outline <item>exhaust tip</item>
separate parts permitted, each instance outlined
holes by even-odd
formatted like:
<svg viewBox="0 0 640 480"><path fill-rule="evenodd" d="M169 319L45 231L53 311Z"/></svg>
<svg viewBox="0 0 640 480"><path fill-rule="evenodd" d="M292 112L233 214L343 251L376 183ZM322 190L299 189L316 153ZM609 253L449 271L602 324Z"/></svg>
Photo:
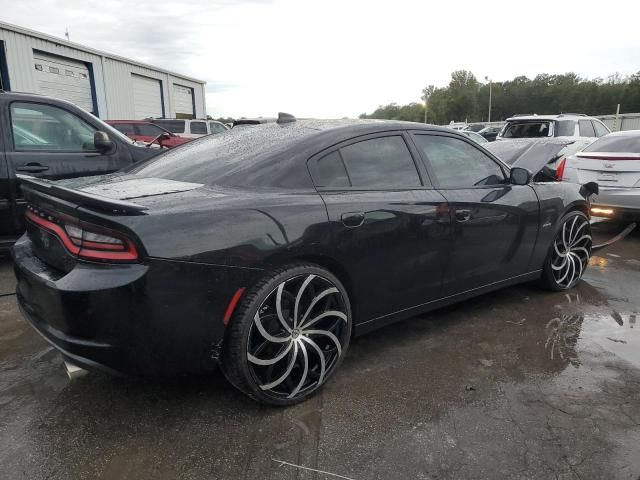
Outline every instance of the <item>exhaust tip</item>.
<svg viewBox="0 0 640 480"><path fill-rule="evenodd" d="M65 370L70 381L79 378L83 376L87 373L87 370L81 368L65 359L64 364Z"/></svg>

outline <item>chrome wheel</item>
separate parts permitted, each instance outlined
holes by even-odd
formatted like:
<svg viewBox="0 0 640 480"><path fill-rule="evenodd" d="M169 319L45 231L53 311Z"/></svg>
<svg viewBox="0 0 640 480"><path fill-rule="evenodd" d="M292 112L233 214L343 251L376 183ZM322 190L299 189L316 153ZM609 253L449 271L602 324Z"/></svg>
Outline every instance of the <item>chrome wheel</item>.
<svg viewBox="0 0 640 480"><path fill-rule="evenodd" d="M573 287L581 278L588 264L590 256L592 244L592 240L590 226L588 219L582 215L576 215L567 220L562 226L554 242L550 268L557 286L564 289Z"/></svg>
<svg viewBox="0 0 640 480"><path fill-rule="evenodd" d="M259 389L267 395L281 399L291 399L302 396L320 386L334 370L349 340L349 310L339 289L327 279L318 275L311 274L295 276L282 282L268 294L255 313L248 336L247 349L247 361L251 375Z"/></svg>

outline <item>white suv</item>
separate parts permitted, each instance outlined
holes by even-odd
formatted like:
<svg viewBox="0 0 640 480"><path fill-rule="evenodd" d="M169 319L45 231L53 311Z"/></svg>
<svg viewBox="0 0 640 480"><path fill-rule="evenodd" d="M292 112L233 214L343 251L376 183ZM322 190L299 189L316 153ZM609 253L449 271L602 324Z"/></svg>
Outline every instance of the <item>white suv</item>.
<svg viewBox="0 0 640 480"><path fill-rule="evenodd" d="M496 140L503 140L521 138L569 137L583 137L595 139L610 133L608 127L598 119L581 114L537 115L518 115L507 119L505 125L496 138Z"/></svg>
<svg viewBox="0 0 640 480"><path fill-rule="evenodd" d="M178 136L188 138L195 138L210 134L214 134L221 133L229 129L228 127L218 121L210 120L186 119L154 119L152 122L168 130Z"/></svg>

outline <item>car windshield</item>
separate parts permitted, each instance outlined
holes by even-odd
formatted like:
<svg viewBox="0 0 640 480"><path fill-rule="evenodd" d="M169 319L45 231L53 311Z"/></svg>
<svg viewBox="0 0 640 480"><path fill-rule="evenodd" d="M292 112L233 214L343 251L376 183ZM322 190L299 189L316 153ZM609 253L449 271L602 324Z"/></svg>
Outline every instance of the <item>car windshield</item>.
<svg viewBox="0 0 640 480"><path fill-rule="evenodd" d="M133 167L129 172L148 177L155 177L188 182L201 183L209 185L229 185L240 186L252 184L251 172L265 157L291 145L300 138L317 132L317 130L303 127L282 127L274 123L250 128L232 129L216 135L206 136L183 145L178 149L171 150L142 165Z"/></svg>
<svg viewBox="0 0 640 480"><path fill-rule="evenodd" d="M551 121L512 121L507 124L502 134L502 138L527 138L546 137L550 135L551 127Z"/></svg>
<svg viewBox="0 0 640 480"><path fill-rule="evenodd" d="M609 135L599 139L583 150L586 152L612 152L635 153L640 153L640 135Z"/></svg>

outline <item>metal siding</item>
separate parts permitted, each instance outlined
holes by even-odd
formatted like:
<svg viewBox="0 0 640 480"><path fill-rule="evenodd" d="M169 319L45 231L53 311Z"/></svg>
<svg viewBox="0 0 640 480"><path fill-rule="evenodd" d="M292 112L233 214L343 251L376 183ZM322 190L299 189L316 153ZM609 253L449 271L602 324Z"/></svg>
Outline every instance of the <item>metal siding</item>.
<svg viewBox="0 0 640 480"><path fill-rule="evenodd" d="M64 40L59 42L38 37L36 32L30 35L14 31L8 26L0 25L0 39L5 41L7 63L12 90L33 93L38 93L38 85L34 74L33 49L54 55L75 59L92 65L95 87L95 97L101 119L134 119L134 104L131 77L132 73L161 80L165 116L170 117L175 116L172 101L172 82L193 88L196 111L196 118L204 118L206 114L204 90L205 84L158 69L149 68L121 58L114 58L107 54L91 49L87 51L67 45Z"/></svg>

